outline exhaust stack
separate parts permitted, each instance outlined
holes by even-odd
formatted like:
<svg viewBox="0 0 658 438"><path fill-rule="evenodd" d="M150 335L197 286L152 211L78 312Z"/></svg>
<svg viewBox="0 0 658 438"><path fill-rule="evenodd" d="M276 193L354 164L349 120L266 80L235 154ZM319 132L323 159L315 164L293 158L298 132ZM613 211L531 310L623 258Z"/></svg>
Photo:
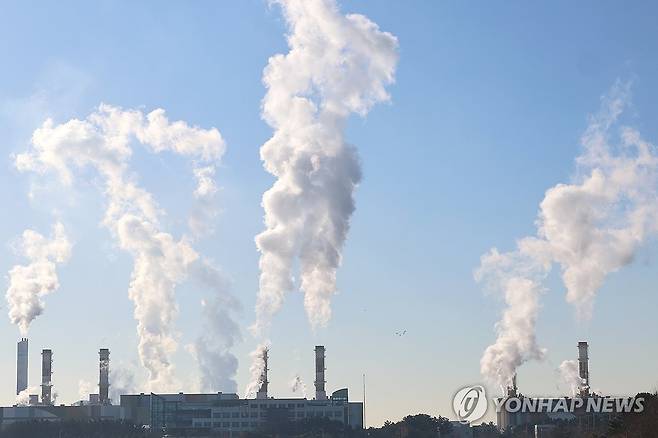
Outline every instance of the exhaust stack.
<svg viewBox="0 0 658 438"><path fill-rule="evenodd" d="M325 381L325 346L315 346L315 356L316 374L315 385L316 393L315 400L326 400Z"/></svg>
<svg viewBox="0 0 658 438"><path fill-rule="evenodd" d="M579 358L578 356L579 370L579 376L581 381L580 388L580 396L589 396L590 387L589 376L589 368L588 363L589 359L588 354L588 343L583 341L578 343Z"/></svg>
<svg viewBox="0 0 658 438"><path fill-rule="evenodd" d="M41 403L44 405L52 405L52 385L51 381L52 377L52 350L48 349L42 349L42 372L41 395Z"/></svg>
<svg viewBox="0 0 658 438"><path fill-rule="evenodd" d="M16 393L17 395L21 392L27 389L28 385L28 338L22 338L17 345L17 384Z"/></svg>
<svg viewBox="0 0 658 438"><path fill-rule="evenodd" d="M260 378L260 386L256 396L257 399L268 399L268 358L269 348L264 348L262 352L263 368Z"/></svg>
<svg viewBox="0 0 658 438"><path fill-rule="evenodd" d="M99 358L100 356L99 365L99 403L105 405L110 404L109 395L109 356L110 352L109 349L103 348L99 352Z"/></svg>
<svg viewBox="0 0 658 438"><path fill-rule="evenodd" d="M507 396L510 397L517 397L518 392L517 383L517 374L515 373L512 378L512 380L511 385L507 387Z"/></svg>

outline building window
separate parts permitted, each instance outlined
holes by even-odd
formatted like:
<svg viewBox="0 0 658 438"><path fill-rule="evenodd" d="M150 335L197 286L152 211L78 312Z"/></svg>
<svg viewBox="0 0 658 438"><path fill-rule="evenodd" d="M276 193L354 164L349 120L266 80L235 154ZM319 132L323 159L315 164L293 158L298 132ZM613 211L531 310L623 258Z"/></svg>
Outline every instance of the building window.
<svg viewBox="0 0 658 438"><path fill-rule="evenodd" d="M233 412L231 416L233 417L231 418L239 418L239 412Z"/></svg>

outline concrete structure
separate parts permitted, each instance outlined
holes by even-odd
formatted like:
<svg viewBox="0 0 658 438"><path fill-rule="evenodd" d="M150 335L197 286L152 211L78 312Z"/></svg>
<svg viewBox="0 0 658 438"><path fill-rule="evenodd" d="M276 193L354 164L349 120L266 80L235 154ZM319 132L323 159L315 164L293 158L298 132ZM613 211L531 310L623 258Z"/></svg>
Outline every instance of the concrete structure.
<svg viewBox="0 0 658 438"><path fill-rule="evenodd" d="M27 389L28 385L28 338L22 338L17 345L17 384L16 393L17 395L21 392Z"/></svg>
<svg viewBox="0 0 658 438"><path fill-rule="evenodd" d="M268 348L265 348L262 353L263 369L260 378L260 386L256 396L257 399L268 399L268 383L269 385L268 376L268 356L269 352Z"/></svg>
<svg viewBox="0 0 658 438"><path fill-rule="evenodd" d="M315 346L315 365L316 369L315 390L315 400L326 400L327 398L325 388L326 381L325 380L325 346Z"/></svg>
<svg viewBox="0 0 658 438"><path fill-rule="evenodd" d="M242 399L232 393L194 394L153 394L121 395L121 406L125 419L149 427L153 430L162 430L174 435L190 435L230 437L237 437L245 432L254 431L267 425L318 417L340 422L353 428L363 428L363 404L359 402L349 402L348 389L340 389L324 400L308 400L304 398L292 398Z"/></svg>
<svg viewBox="0 0 658 438"><path fill-rule="evenodd" d="M52 389L52 350L48 349L44 349L42 352L42 372L41 395L41 403L44 405L51 405L52 403L51 395Z"/></svg>
<svg viewBox="0 0 658 438"><path fill-rule="evenodd" d="M589 371L588 343L583 341L578 343L578 350L579 376L581 380L579 393L581 397L585 397L589 396L590 392Z"/></svg>
<svg viewBox="0 0 658 438"><path fill-rule="evenodd" d="M100 404L106 405L110 404L109 393L109 349L102 348L99 352L99 393L98 395Z"/></svg>

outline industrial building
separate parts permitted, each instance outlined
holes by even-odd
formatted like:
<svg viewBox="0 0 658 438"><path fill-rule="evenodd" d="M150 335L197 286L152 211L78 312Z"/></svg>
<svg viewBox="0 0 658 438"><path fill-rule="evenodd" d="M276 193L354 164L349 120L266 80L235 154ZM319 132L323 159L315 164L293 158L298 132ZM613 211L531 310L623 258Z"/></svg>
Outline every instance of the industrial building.
<svg viewBox="0 0 658 438"><path fill-rule="evenodd" d="M314 399L298 398L271 398L268 393L268 349L264 350L262 360L264 365L260 380L260 385L255 399L242 399L235 393L197 394L155 394L121 395L121 406L125 418L139 424L146 425L155 430L163 430L174 433L193 433L202 434L206 432L225 437L237 437L243 432L258 430L268 423L277 423L314 418L325 418L342 423L353 428L363 428L363 402L350 402L347 388L336 390L328 398L325 389L325 346L315 346L316 391Z"/></svg>
<svg viewBox="0 0 658 438"><path fill-rule="evenodd" d="M74 420L124 420L156 430L162 430L171 433L236 437L244 432L258 430L266 425L312 418L323 418L339 422L353 428L363 428L363 402L350 402L347 388L336 390L328 398L325 387L325 346L315 346L315 398L273 398L268 393L268 350L263 351L263 368L256 397L252 399L241 398L233 393L190 394L181 392L177 394L121 394L119 405L112 405L109 396L109 385L110 353L108 349L99 349L99 394L90 394L88 401L79 402L71 406L53 405L51 393L52 389L52 349L42 350L42 370L41 401L37 394L29 395L29 405L0 408L0 427L19 421L41 420L45 421ZM17 391L27 389L27 339L22 339L18 345Z"/></svg>
<svg viewBox="0 0 658 438"><path fill-rule="evenodd" d="M524 430L529 433L534 431L536 436L546 436L553 426L544 424L556 419L575 421L581 431L585 432L590 430L596 425L609 422L615 415L611 413L602 413L586 412L585 406L568 413L524 412L510 412L503 408L497 412L497 425L500 431L515 431ZM580 381L576 397L583 399L601 399L600 395L590 392L589 358L588 343L580 341L578 345L578 365ZM535 399L526 397L517 390L516 374L507 390L506 396L497 401L503 403L506 399L515 398L532 405ZM561 397L570 405L573 397ZM559 399L551 399L557 403Z"/></svg>

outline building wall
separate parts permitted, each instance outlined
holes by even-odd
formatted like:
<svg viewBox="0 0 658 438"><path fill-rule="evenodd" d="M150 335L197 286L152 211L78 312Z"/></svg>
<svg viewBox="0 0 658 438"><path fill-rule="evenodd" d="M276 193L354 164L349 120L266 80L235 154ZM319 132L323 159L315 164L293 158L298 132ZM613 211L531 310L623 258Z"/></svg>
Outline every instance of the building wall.
<svg viewBox="0 0 658 438"><path fill-rule="evenodd" d="M326 400L309 400L301 398L279 399L240 399L236 394L171 394L127 395L121 396L121 403L126 419L142 425L147 425L156 430L165 429L172 432L188 431L220 433L225 436L237 436L240 432L255 431L266 423L294 421L318 417L340 422L354 428L363 428L363 404L359 402L349 402L346 391L341 391L336 398L330 398Z"/></svg>
<svg viewBox="0 0 658 438"><path fill-rule="evenodd" d="M0 428L12 423L20 421L47 420L53 421L70 420L86 420L93 419L120 420L124 419L123 412L120 406L107 406L95 405L73 406L22 406L6 407L0 408Z"/></svg>

